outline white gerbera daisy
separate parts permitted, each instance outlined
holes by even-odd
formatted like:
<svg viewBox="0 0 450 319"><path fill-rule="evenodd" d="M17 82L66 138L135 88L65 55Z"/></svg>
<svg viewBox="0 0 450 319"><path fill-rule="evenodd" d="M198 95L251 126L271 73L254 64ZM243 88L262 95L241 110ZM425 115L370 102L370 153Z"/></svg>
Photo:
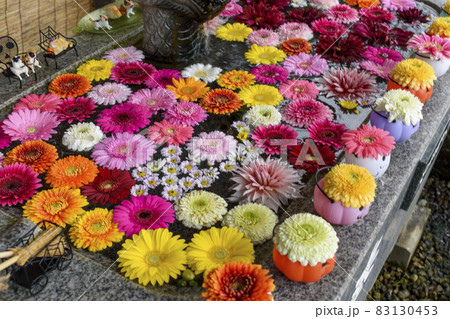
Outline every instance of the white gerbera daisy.
<svg viewBox="0 0 450 319"><path fill-rule="evenodd" d="M244 120L251 126L256 127L262 125L267 126L270 124L275 125L280 123L282 118L281 114L276 107L268 105L256 105L251 108L244 116Z"/></svg>
<svg viewBox="0 0 450 319"><path fill-rule="evenodd" d="M206 65L201 63L197 63L190 66L186 68L181 72L182 76L186 78L191 77L196 79L197 80L201 80L207 83L214 82L222 71L222 69L218 67L213 67L212 65L208 64Z"/></svg>
<svg viewBox="0 0 450 319"><path fill-rule="evenodd" d="M71 150L76 151L89 151L98 143L102 140L105 136L100 128L93 123L78 123L71 126L64 134L62 139L62 143Z"/></svg>

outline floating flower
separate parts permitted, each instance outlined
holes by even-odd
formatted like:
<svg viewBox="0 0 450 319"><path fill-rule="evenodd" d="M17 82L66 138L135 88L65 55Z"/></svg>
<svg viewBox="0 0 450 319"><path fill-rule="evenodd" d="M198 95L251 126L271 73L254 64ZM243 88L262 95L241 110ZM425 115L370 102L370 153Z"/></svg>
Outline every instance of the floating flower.
<svg viewBox="0 0 450 319"><path fill-rule="evenodd" d="M291 6L295 8L302 7L306 7L307 5L307 4L306 0L292 0L290 4Z"/></svg>
<svg viewBox="0 0 450 319"><path fill-rule="evenodd" d="M100 127L104 133L121 133L125 132L130 133L136 132L145 127L149 124L151 115L148 111L147 108L136 104L126 102L122 104L116 105L109 109L105 109L100 113L96 122Z"/></svg>
<svg viewBox="0 0 450 319"><path fill-rule="evenodd" d="M320 168L328 166L333 166L335 163L336 157L329 146L325 145L316 145L317 150L314 154L311 144L303 143L303 144L290 147L288 155L288 159L291 164L297 169L302 169L309 173L315 173ZM307 147L307 151L303 154L302 151L304 147Z"/></svg>
<svg viewBox="0 0 450 319"><path fill-rule="evenodd" d="M66 146L70 150L82 152L83 151L90 151L98 143L105 137L100 127L97 126L93 123L79 123L73 125L66 130L63 136L62 140L62 144Z"/></svg>
<svg viewBox="0 0 450 319"><path fill-rule="evenodd" d="M70 189L65 187L41 191L35 195L23 206L23 216L31 220L36 224L44 220L52 222L62 227L72 224L78 216L84 213L83 207L89 204L85 197L81 195L79 189Z"/></svg>
<svg viewBox="0 0 450 319"><path fill-rule="evenodd" d="M85 62L77 68L77 74L87 77L91 81L100 81L109 79L110 74L112 69L114 65L111 61L102 59L100 60L89 60Z"/></svg>
<svg viewBox="0 0 450 319"><path fill-rule="evenodd" d="M46 112L42 112L39 110L31 110L25 109L23 110L15 111L10 114L7 119L3 121L3 131L10 136L13 141L19 140L23 143L27 141L40 140L46 140L50 139L51 135L57 133L55 129L59 124L59 122L53 113Z"/></svg>
<svg viewBox="0 0 450 319"><path fill-rule="evenodd" d="M173 85L167 86L167 89L175 94L176 98L182 101L196 101L206 95L209 90L209 87L207 87L205 82L195 80L195 79L190 77L186 79L186 80L182 78L178 80L173 79Z"/></svg>
<svg viewBox="0 0 450 319"><path fill-rule="evenodd" d="M46 176L46 182L52 187L61 187L78 188L93 181L98 173L97 166L90 160L79 155L77 156L69 156L56 161L49 169Z"/></svg>
<svg viewBox="0 0 450 319"><path fill-rule="evenodd" d="M339 23L349 24L358 21L359 18L358 11L345 4L341 4L334 6L331 8L326 12L327 18L333 21L335 21Z"/></svg>
<svg viewBox="0 0 450 319"><path fill-rule="evenodd" d="M88 211L78 218L74 224L70 227L69 236L72 242L76 248L80 248L87 249L92 252L97 252L105 249L122 240L124 234L117 229L118 224L113 222L113 216L112 211L102 208L95 208L95 209Z"/></svg>
<svg viewBox="0 0 450 319"><path fill-rule="evenodd" d="M140 84L150 79L157 70L153 65L141 62L130 62L126 63L122 62L118 62L112 69L110 79L120 83L127 84Z"/></svg>
<svg viewBox="0 0 450 319"><path fill-rule="evenodd" d="M181 73L183 77L187 78L191 77L198 81L199 80L201 80L207 83L214 82L222 71L222 69L218 67L213 67L212 65L208 64L206 65L201 63L197 63L190 66L184 69Z"/></svg>
<svg viewBox="0 0 450 319"><path fill-rule="evenodd" d="M254 84L255 80L254 81L255 76L253 74L249 74L247 71L233 70L220 75L218 76L217 83L221 86L233 90L243 88L250 85Z"/></svg>
<svg viewBox="0 0 450 319"><path fill-rule="evenodd" d="M144 186L145 185L150 189L154 189L160 184L160 180L158 174L153 174L149 176L148 176L144 182Z"/></svg>
<svg viewBox="0 0 450 319"><path fill-rule="evenodd" d="M256 44L257 45L261 47L262 46L276 46L280 42L279 39L278 34L272 30L266 29L258 29L260 30L255 30L248 36L247 40L250 45Z"/></svg>
<svg viewBox="0 0 450 319"><path fill-rule="evenodd" d="M339 149L343 147L342 135L345 131L345 124L337 124L333 123L328 120L323 121L314 123L307 128L309 135L314 141L323 145L327 145L335 149Z"/></svg>
<svg viewBox="0 0 450 319"><path fill-rule="evenodd" d="M2 149L9 146L11 142L11 138L10 135L6 134L3 128L3 121L0 121L0 149Z"/></svg>
<svg viewBox="0 0 450 319"><path fill-rule="evenodd" d="M157 144L161 144L166 143L169 145L177 145L184 144L191 138L194 131L192 127L182 124L178 125L172 124L165 120L160 121L162 122L156 122L151 126L149 127L149 131L147 135L148 138L153 141Z"/></svg>
<svg viewBox="0 0 450 319"><path fill-rule="evenodd" d="M450 12L450 4L449 0L447 0L443 7L443 9L448 15Z"/></svg>
<svg viewBox="0 0 450 319"><path fill-rule="evenodd" d="M125 85L117 83L106 82L106 83L94 86L88 94L88 97L93 100L96 104L103 105L113 105L119 103L125 102L128 98L132 92L130 88Z"/></svg>
<svg viewBox="0 0 450 319"><path fill-rule="evenodd" d="M57 107L56 112L57 117L61 121L66 121L70 124L76 120L81 122L92 115L97 107L91 99L86 97L80 97L76 98L69 98L64 100L62 104Z"/></svg>
<svg viewBox="0 0 450 319"><path fill-rule="evenodd" d="M325 17L325 15L322 11L312 7L306 7L304 8L295 8L291 11L288 12L286 17L286 21L292 22L296 22L300 21L309 25L314 21Z"/></svg>
<svg viewBox="0 0 450 319"><path fill-rule="evenodd" d="M142 61L145 57L143 52L144 51L136 49L137 48L133 46L123 47L106 51L103 57L103 59L109 60L113 62L113 64L117 64L120 62L126 63L131 62L137 62Z"/></svg>
<svg viewBox="0 0 450 319"><path fill-rule="evenodd" d="M216 34L217 28L223 25L227 22L227 18L224 18L220 16L216 16L216 17L210 20L203 23L203 29L205 36L211 36Z"/></svg>
<svg viewBox="0 0 450 319"><path fill-rule="evenodd" d="M249 27L255 30L266 28L267 29L277 29L282 23L284 19L284 14L277 8L271 6L267 6L264 2L258 1L253 3L249 4L244 8L243 13L239 15L234 17L234 21L239 22L245 23Z"/></svg>
<svg viewBox="0 0 450 319"><path fill-rule="evenodd" d="M327 36L320 36L318 44L317 42L316 53L321 54L324 59L338 63L344 63L353 62L361 60L363 51L365 50L365 45L363 41L359 37L352 33L349 33L346 37L340 36L337 40L335 37Z"/></svg>
<svg viewBox="0 0 450 319"><path fill-rule="evenodd" d="M271 64L275 64L284 60L286 56L284 52L280 50L275 47L269 46L260 46L253 44L250 50L245 53L245 57L248 62L252 64L264 64L268 65Z"/></svg>
<svg viewBox="0 0 450 319"><path fill-rule="evenodd" d="M415 90L426 89L424 90L431 88L433 85L433 81L437 79L435 75L434 69L427 63L421 60L415 59L405 59L397 64L394 68L389 75L391 79L398 83L401 86Z"/></svg>
<svg viewBox="0 0 450 319"><path fill-rule="evenodd" d="M255 142L256 147L264 148L266 154L271 155L276 154L280 154L280 146L279 142L283 140L296 139L298 134L292 127L286 125L279 123L281 124L273 125L269 124L267 127L263 125L260 126L255 129L251 137Z"/></svg>
<svg viewBox="0 0 450 319"><path fill-rule="evenodd" d="M186 246L184 239L180 239L179 235L173 236L173 234L166 229L159 229L155 230L143 230L137 235L133 236L133 239L127 239L122 246L122 250L118 251L118 257L119 267L126 277L131 280L138 279L139 283L145 286L150 282L153 286L157 284L162 285L170 281L170 277L175 278L185 269L186 259L186 253L184 250Z"/></svg>
<svg viewBox="0 0 450 319"><path fill-rule="evenodd" d="M228 173L232 172L236 170L238 166L235 162L231 161L225 161L227 162L222 162L219 167L220 171L223 172Z"/></svg>
<svg viewBox="0 0 450 319"><path fill-rule="evenodd" d="M282 41L292 39L296 39L300 38L308 41L312 39L313 37L313 33L312 31L306 23L294 22L287 22L280 26L278 30L278 34L280 38Z"/></svg>
<svg viewBox="0 0 450 319"><path fill-rule="evenodd" d="M361 16L363 21L368 21L378 23L388 23L392 22L395 18L395 15L394 15L388 10L382 7L378 6L371 6L373 7L366 8L362 8L359 12Z"/></svg>
<svg viewBox="0 0 450 319"><path fill-rule="evenodd" d="M245 41L245 40L253 30L242 23L227 23L226 25L218 27L216 32L216 36L221 39L227 41L236 41L241 42Z"/></svg>
<svg viewBox="0 0 450 319"><path fill-rule="evenodd" d="M397 15L398 19L404 22L409 24L420 23L424 23L428 22L429 18L422 10L419 10L415 8L412 8L408 9L395 12L397 13Z"/></svg>
<svg viewBox="0 0 450 319"><path fill-rule="evenodd" d="M329 120L331 121L333 118L333 114L331 109L324 104L318 101L311 99L299 99L291 102L283 108L283 120L288 123L296 127L304 127L306 128L318 121Z"/></svg>
<svg viewBox="0 0 450 319"><path fill-rule="evenodd" d="M145 185L135 185L131 188L130 193L133 196L131 197L147 196L148 194L149 188Z"/></svg>
<svg viewBox="0 0 450 319"><path fill-rule="evenodd" d="M244 88L238 93L240 98L247 106L264 105L268 105L277 106L282 102L283 98L276 87L265 85L253 85Z"/></svg>
<svg viewBox="0 0 450 319"><path fill-rule="evenodd" d="M382 63L384 64L378 64L374 62L370 61L364 61L360 64L362 68L370 72L371 73L381 77L385 79L389 79L389 74L393 69L397 63L397 62L394 61L389 59L387 59Z"/></svg>
<svg viewBox="0 0 450 319"><path fill-rule="evenodd" d="M300 53L297 55L289 56L284 60L283 65L285 69L294 74L300 76L316 76L321 75L324 71L328 70L328 65L325 59L321 58L319 54L311 55L304 53Z"/></svg>
<svg viewBox="0 0 450 319"><path fill-rule="evenodd" d="M146 178L151 172L151 170L146 167L139 167L139 166L132 170L132 176L136 181L143 182Z"/></svg>
<svg viewBox="0 0 450 319"><path fill-rule="evenodd" d="M254 251L253 246L250 240L244 237L244 233L240 232L236 229L231 227L225 227L219 228L213 227L194 235L187 249L187 261L190 268L197 274L203 273L207 274L213 269L222 265L225 263L235 261L243 261L254 262L254 257L253 255Z"/></svg>
<svg viewBox="0 0 450 319"><path fill-rule="evenodd" d="M178 70L166 69L161 69L163 70L159 70L152 74L151 78L146 81L145 80L145 85L150 88L165 88L169 85L173 85L173 79L179 80L182 76Z"/></svg>
<svg viewBox="0 0 450 319"><path fill-rule="evenodd" d="M199 104L191 102L185 101L181 101L168 110L164 114L164 118L171 123L176 125L180 125L182 124L190 126L195 126L204 121L208 116L206 112Z"/></svg>
<svg viewBox="0 0 450 319"><path fill-rule="evenodd" d="M309 1L311 6L316 8L319 9L327 10L339 4L338 0L311 0Z"/></svg>
<svg viewBox="0 0 450 319"><path fill-rule="evenodd" d="M312 48L311 44L307 41L303 39L297 38L293 38L295 39L289 39L282 42L278 47L281 50L286 54L289 55L296 55L300 53L310 53Z"/></svg>
<svg viewBox="0 0 450 319"><path fill-rule="evenodd" d="M147 168L148 168L153 172L159 172L164 166L167 162L167 160L165 159L161 159L147 163Z"/></svg>
<svg viewBox="0 0 450 319"><path fill-rule="evenodd" d="M359 104L356 102L348 100L341 100L338 105L346 110L355 110L353 111L357 114L360 112L357 110L356 109Z"/></svg>
<svg viewBox="0 0 450 319"><path fill-rule="evenodd" d="M423 103L414 95L408 91L400 89L394 89L396 90L391 90L385 93L384 96L376 100L377 107L376 108L377 111L383 111L388 112L388 121L391 122L400 120L406 125L416 125L422 118L423 120L422 111Z"/></svg>
<svg viewBox="0 0 450 319"><path fill-rule="evenodd" d="M228 89L214 89L208 93L201 101L200 104L207 112L217 114L229 114L234 112L240 109L242 105L242 101L240 100L239 95Z"/></svg>
<svg viewBox="0 0 450 319"><path fill-rule="evenodd" d="M387 60L391 60L397 62L401 61L403 58L401 54L394 50L383 47L375 48L377 47L368 46L366 50L363 52L362 57L367 59L378 64L382 64Z"/></svg>
<svg viewBox="0 0 450 319"><path fill-rule="evenodd" d="M329 20L325 18L320 18L322 19L315 20L312 24L311 26L314 31L324 36L337 37L342 35L345 34L346 30L345 26L341 24L334 21Z"/></svg>
<svg viewBox="0 0 450 319"><path fill-rule="evenodd" d="M293 100L300 99L315 99L319 93L319 92L315 83L310 81L293 79L284 83L279 86L279 91L284 97L284 98Z"/></svg>
<svg viewBox="0 0 450 319"><path fill-rule="evenodd" d="M262 125L267 126L270 124L275 125L280 123L281 119L281 115L277 108L273 106L269 105L256 105L251 108L246 112L244 116L244 120L249 124L254 127L260 126Z"/></svg>
<svg viewBox="0 0 450 319"><path fill-rule="evenodd" d="M182 189L177 185L177 181L175 181L175 183L173 185L167 186L164 187L162 193L161 192L162 197L170 201L174 201L175 202L179 200L183 193L182 194Z"/></svg>
<svg viewBox="0 0 450 319"><path fill-rule="evenodd" d="M38 173L34 171L32 167L19 163L12 163L14 164L0 166L0 206L10 206L24 203L22 202L29 199L36 193L38 188L42 187L41 181L38 177Z"/></svg>
<svg viewBox="0 0 450 319"><path fill-rule="evenodd" d="M355 6L356 4L361 8L370 8L375 6L379 6L380 5L380 1L378 0L345 0L347 4L351 5L353 5L348 2L352 1L356 1Z"/></svg>
<svg viewBox="0 0 450 319"><path fill-rule="evenodd" d="M19 163L24 164L31 167L36 172L40 174L44 173L56 160L58 157L57 149L52 145L42 141L38 140L39 141L29 141L19 145L14 148L7 153L4 159L4 164L8 164Z"/></svg>
<svg viewBox="0 0 450 319"><path fill-rule="evenodd" d="M414 0L381 0L382 3L385 8L394 11L403 10L416 7L416 4Z"/></svg>
<svg viewBox="0 0 450 319"><path fill-rule="evenodd" d="M261 82L265 84L276 84L277 82L282 83L286 81L289 76L289 72L281 66L273 65L259 65L255 67L249 72L255 75L255 81Z"/></svg>
<svg viewBox="0 0 450 319"><path fill-rule="evenodd" d="M92 87L90 82L88 78L84 76L75 74L64 74L60 75L53 79L48 88L49 92L54 94L61 98L67 98L80 96L86 94Z"/></svg>
<svg viewBox="0 0 450 319"><path fill-rule="evenodd" d="M450 39L446 38L442 38L439 36L430 36L424 33L421 35L415 35L410 39L408 43L408 47L411 48L418 54L424 55L428 57L433 60L450 59Z"/></svg>
<svg viewBox="0 0 450 319"><path fill-rule="evenodd" d="M19 102L15 104L14 111L22 110L24 109L28 109L32 110L37 109L43 112L55 112L57 106L61 105L62 99L55 94L46 94L44 93L39 96L35 94L29 94L24 97L20 98Z"/></svg>
<svg viewBox="0 0 450 319"><path fill-rule="evenodd" d="M149 89L142 89L132 94L129 99L129 103L136 104L140 105L147 108L151 115L155 114L160 110L165 110L169 109L177 103L176 98L174 93L168 90L161 88L155 88L151 90Z"/></svg>
<svg viewBox="0 0 450 319"><path fill-rule="evenodd" d="M209 133L202 132L196 137L191 139L186 145L189 152L195 158L199 158L199 160L206 160L210 165L214 165L215 162L219 162L225 160L230 152L236 148L237 143L235 139L231 136L219 131L213 131Z"/></svg>
<svg viewBox="0 0 450 319"><path fill-rule="evenodd" d="M220 15L226 17L233 17L243 12L243 8L238 3L237 5L237 1L230 1L225 7L225 8L221 13Z"/></svg>

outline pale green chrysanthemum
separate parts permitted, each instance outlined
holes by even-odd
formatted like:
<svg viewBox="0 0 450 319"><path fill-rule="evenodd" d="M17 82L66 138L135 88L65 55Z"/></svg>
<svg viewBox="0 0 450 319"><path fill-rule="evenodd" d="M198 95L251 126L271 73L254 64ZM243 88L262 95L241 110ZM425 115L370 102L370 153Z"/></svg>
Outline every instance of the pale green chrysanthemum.
<svg viewBox="0 0 450 319"><path fill-rule="evenodd" d="M250 125L256 127L262 125L267 126L270 124L275 125L281 123L281 114L276 107L269 105L254 105L244 116L244 120Z"/></svg>
<svg viewBox="0 0 450 319"><path fill-rule="evenodd" d="M273 230L278 221L277 215L269 208L261 204L253 203L246 204L237 206L228 212L222 223L225 226L233 227L244 233L246 237L250 239L255 244L262 243L271 238L272 238Z"/></svg>
<svg viewBox="0 0 450 319"><path fill-rule="evenodd" d="M414 95L408 91L400 89L392 90L385 93L383 97L377 99L376 103L377 105L376 110L389 112L389 116L388 121L391 122L396 120L400 120L406 125L416 125L422 118L423 120L422 111L423 103Z"/></svg>
<svg viewBox="0 0 450 319"><path fill-rule="evenodd" d="M287 218L280 226L276 228L275 234L273 241L276 245L277 250L283 255L287 255L290 261L295 262L299 262L304 266L309 265L313 267L319 262L324 263L329 259L333 257L337 250L339 240L336 233L331 225L327 221L320 217L307 213L299 213Z"/></svg>
<svg viewBox="0 0 450 319"><path fill-rule="evenodd" d="M193 191L184 195L175 206L176 214L177 219L182 222L187 227L199 229L203 227L210 227L223 219L223 215L227 214L227 203L223 198L213 193L201 190L199 191Z"/></svg>

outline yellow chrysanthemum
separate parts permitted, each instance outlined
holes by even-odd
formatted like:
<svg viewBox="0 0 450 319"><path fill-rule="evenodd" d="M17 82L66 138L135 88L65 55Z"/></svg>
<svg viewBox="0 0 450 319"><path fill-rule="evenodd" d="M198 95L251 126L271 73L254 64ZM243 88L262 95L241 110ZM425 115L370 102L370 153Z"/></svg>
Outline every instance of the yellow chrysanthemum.
<svg viewBox="0 0 450 319"><path fill-rule="evenodd" d="M223 40L230 41L236 41L243 42L249 35L253 30L242 23L228 23L225 25L217 28L216 32L216 36L221 39Z"/></svg>
<svg viewBox="0 0 450 319"><path fill-rule="evenodd" d="M217 83L221 86L233 90L251 85L255 83L255 76L247 71L233 70L220 75L218 76Z"/></svg>
<svg viewBox="0 0 450 319"><path fill-rule="evenodd" d="M211 270L222 265L227 262L238 261L243 261L254 262L253 252L254 253L253 245L249 239L244 237L244 233L240 232L236 229L232 227L227 227L219 228L213 227L205 231L202 231L194 235L187 249L187 258L189 267L197 274L205 272L205 276Z"/></svg>
<svg viewBox="0 0 450 319"><path fill-rule="evenodd" d="M206 83L198 80L198 82L195 78L189 77L186 79L180 78L179 80L173 79L173 85L167 85L167 89L174 92L177 99L184 101L196 101L204 96L208 93L209 89L206 85Z"/></svg>
<svg viewBox="0 0 450 319"><path fill-rule="evenodd" d="M329 197L335 201L341 201L344 207L350 207L358 209L367 206L374 201L376 185L373 175L365 168L350 164L340 164L335 166L325 175L323 188L328 197Z"/></svg>
<svg viewBox="0 0 450 319"><path fill-rule="evenodd" d="M437 79L435 75L434 69L427 63L423 61L416 59L407 59L398 63L390 73L389 75L392 80L396 82L403 87L408 88L415 90L424 89L430 89L433 85L433 81Z"/></svg>
<svg viewBox="0 0 450 319"><path fill-rule="evenodd" d="M450 17L440 17L436 19L435 19L429 29L428 33L434 35L438 35L441 37L450 38Z"/></svg>
<svg viewBox="0 0 450 319"><path fill-rule="evenodd" d="M275 47L267 46L260 46L253 44L250 50L245 53L245 57L249 63L254 64L266 64L264 65L275 64L281 62L286 58L286 54L281 50Z"/></svg>
<svg viewBox="0 0 450 319"><path fill-rule="evenodd" d="M450 14L450 0L448 0L444 5L443 7L444 11L448 14Z"/></svg>
<svg viewBox="0 0 450 319"><path fill-rule="evenodd" d="M87 249L92 252L100 251L112 246L113 242L120 242L125 234L118 230L118 223L113 223L113 213L107 209L99 208L95 208L94 210L88 211L77 219L76 221L70 229L69 236L75 247Z"/></svg>
<svg viewBox="0 0 450 319"><path fill-rule="evenodd" d="M266 105L276 106L280 104L283 100L283 96L279 93L278 88L267 85L253 85L242 89L238 94L240 98L247 106Z"/></svg>
<svg viewBox="0 0 450 319"><path fill-rule="evenodd" d="M179 239L179 235L174 236L166 229L161 228L154 230L143 230L137 235L133 235L133 239L128 239L124 242L122 250L118 251L118 260L121 271L125 273L125 276L132 280L137 278L139 283L145 286L150 282L153 286L157 283L160 285L169 281L170 277L177 278L180 273L184 270L187 259L185 250L186 246L184 239Z"/></svg>
<svg viewBox="0 0 450 319"><path fill-rule="evenodd" d="M87 61L80 66L77 70L77 74L87 77L91 81L100 81L104 80L109 79L111 70L114 66L112 61L101 59L103 60L91 60Z"/></svg>
<svg viewBox="0 0 450 319"><path fill-rule="evenodd" d="M352 111L357 114L360 112L357 109L358 103L353 101L348 100L344 100L339 103L341 107L347 110Z"/></svg>

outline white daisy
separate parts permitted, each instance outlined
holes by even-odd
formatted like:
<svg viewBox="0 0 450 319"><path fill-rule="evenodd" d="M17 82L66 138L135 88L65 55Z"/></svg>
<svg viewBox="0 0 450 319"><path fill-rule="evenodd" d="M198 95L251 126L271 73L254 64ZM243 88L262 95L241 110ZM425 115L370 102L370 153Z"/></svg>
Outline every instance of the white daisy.
<svg viewBox="0 0 450 319"><path fill-rule="evenodd" d="M144 181L144 185L145 185L150 189L155 189L161 182L159 178L158 174L154 174L147 176L147 177Z"/></svg>
<svg viewBox="0 0 450 319"><path fill-rule="evenodd" d="M180 179L178 183L181 188L185 191L188 191L194 188L196 184L195 179L191 177L184 177Z"/></svg>
<svg viewBox="0 0 450 319"><path fill-rule="evenodd" d="M197 181L197 186L200 188L207 188L211 186L211 185L214 181L211 177L207 176L201 176Z"/></svg>
<svg viewBox="0 0 450 319"><path fill-rule="evenodd" d="M155 173L156 172L160 171L165 164L166 164L166 160L164 159L160 159L155 161L150 162L147 164L147 168L151 170L151 171Z"/></svg>
<svg viewBox="0 0 450 319"><path fill-rule="evenodd" d="M222 162L220 165L220 171L223 172L231 172L235 171L238 166L235 162L231 161L225 161L227 162Z"/></svg>
<svg viewBox="0 0 450 319"><path fill-rule="evenodd" d="M189 161L182 161L179 166L183 173L187 174L192 170L197 168L197 167L193 162Z"/></svg>
<svg viewBox="0 0 450 319"><path fill-rule="evenodd" d="M100 128L93 123L78 123L71 126L64 134L62 139L62 143L71 150L76 151L89 151L98 143L102 140L105 136Z"/></svg>
<svg viewBox="0 0 450 319"><path fill-rule="evenodd" d="M176 185L168 186L164 187L163 191L161 194L164 199L171 201L177 201L183 194L182 190L181 189L178 185L174 184Z"/></svg>
<svg viewBox="0 0 450 319"><path fill-rule="evenodd" d="M134 185L131 189L131 194L134 196L144 196L148 195L148 187L144 185Z"/></svg>
<svg viewBox="0 0 450 319"><path fill-rule="evenodd" d="M166 147L162 149L161 150L161 154L166 157L174 156L178 156L181 155L182 152L180 147L173 145L171 145Z"/></svg>
<svg viewBox="0 0 450 319"><path fill-rule="evenodd" d="M179 169L177 165L173 164L168 164L170 165L165 165L162 170L162 172L166 175L176 175L179 171Z"/></svg>
<svg viewBox="0 0 450 319"><path fill-rule="evenodd" d="M213 67L212 65L208 64L207 65L200 63L197 64L194 64L186 68L181 72L182 76L186 78L191 77L196 79L197 80L201 80L207 83L214 82L222 71L222 69L218 67Z"/></svg>
<svg viewBox="0 0 450 319"><path fill-rule="evenodd" d="M210 177L211 179L215 180L219 178L220 173L218 169L214 167L210 167L202 170L204 176Z"/></svg>
<svg viewBox="0 0 450 319"><path fill-rule="evenodd" d="M135 180L138 181L143 182L151 172L148 168L139 166L132 171L132 175Z"/></svg>
<svg viewBox="0 0 450 319"><path fill-rule="evenodd" d="M307 4L306 0L292 0L290 4L291 6L296 8L300 7L304 7L308 5Z"/></svg>
<svg viewBox="0 0 450 319"><path fill-rule="evenodd" d="M172 155L174 156L169 156L167 160L168 160L169 163L173 164L177 164L181 161L181 157L177 155Z"/></svg>
<svg viewBox="0 0 450 319"><path fill-rule="evenodd" d="M178 178L174 175L167 175L169 176L164 176L161 180L162 185L165 186L169 186L176 185L178 182Z"/></svg>
<svg viewBox="0 0 450 319"><path fill-rule="evenodd" d="M203 176L203 172L199 169L191 169L193 170L189 171L189 176L195 179L198 179L202 177Z"/></svg>

